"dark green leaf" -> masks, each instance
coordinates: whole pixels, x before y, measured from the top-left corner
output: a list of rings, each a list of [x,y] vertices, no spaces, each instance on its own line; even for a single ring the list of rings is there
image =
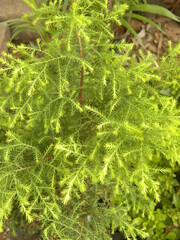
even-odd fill
[[[124,15],[126,15],[126,16],[140,20],[144,22],[146,22],[150,24],[159,30],[163,33],[166,34],[163,30],[163,29],[158,26],[155,22],[150,19],[145,17],[138,14],[130,13]]]
[[[129,8],[129,10],[134,11],[146,12],[160,15],[164,16],[179,22],[180,20],[180,18],[175,15],[171,12],[165,8],[157,5],[149,4],[138,4],[140,5],[136,5]]]

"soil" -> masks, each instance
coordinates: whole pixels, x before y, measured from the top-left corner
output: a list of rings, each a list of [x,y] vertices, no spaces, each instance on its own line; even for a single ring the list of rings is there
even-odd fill
[[[123,38],[128,42],[130,42],[134,43],[134,48],[133,53],[138,55],[139,48],[145,52],[150,51],[153,55],[159,59],[168,51],[168,41],[172,41],[173,44],[179,43],[180,39],[180,23],[178,23],[174,21],[164,17],[156,16],[152,16],[151,18],[159,27],[163,29],[166,34],[164,34],[160,31],[153,27],[152,25],[148,24],[135,20],[129,20],[129,21],[132,26],[136,31],[143,44],[143,47],[140,43],[129,31],[127,31],[123,28],[116,29],[118,30],[115,34],[116,40],[120,40]],[[30,237],[26,235],[20,234],[22,235],[17,238],[13,237],[13,236],[7,223],[4,233],[0,233],[0,240],[12,240],[19,239],[26,240],[30,239],[31,240],[40,239],[38,233]],[[120,233],[116,233],[113,237],[114,240],[119,239],[117,240],[121,240],[124,238],[123,237]],[[24,39],[21,40],[24,41]]]
[[[140,43],[135,37],[130,34],[126,37],[128,42],[131,41],[135,44],[134,50],[136,54],[140,48],[145,52],[150,51],[155,57],[156,55],[158,59],[164,55],[168,50],[169,43],[167,42],[171,41],[173,44],[177,44],[180,40],[180,23],[174,21],[167,18],[158,16],[159,17],[156,17],[150,18],[166,33],[164,34],[159,30],[151,25],[140,22],[139,21],[131,20],[131,25],[139,29],[138,34],[138,35],[142,42],[144,46],[142,48],[140,44]]]

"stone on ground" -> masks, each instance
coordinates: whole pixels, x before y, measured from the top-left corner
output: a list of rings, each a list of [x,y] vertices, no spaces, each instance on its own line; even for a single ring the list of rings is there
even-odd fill
[[[23,16],[24,14],[29,13],[31,12],[31,8],[21,0],[0,0],[0,21],[5,21],[10,19],[19,18]]]

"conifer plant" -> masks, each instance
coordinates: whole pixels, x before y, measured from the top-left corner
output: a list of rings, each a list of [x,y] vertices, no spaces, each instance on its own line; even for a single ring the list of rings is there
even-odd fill
[[[9,44],[13,54],[5,54],[1,57],[0,82],[0,106],[1,118],[0,123],[1,135],[0,156],[0,228],[2,232],[6,221],[13,212],[20,213],[27,222],[36,224],[41,226],[43,239],[93,240],[98,239],[110,240],[114,231],[118,229],[123,233],[126,239],[134,239],[138,236],[144,238],[149,235],[143,227],[139,228],[137,222],[132,219],[132,211],[140,215],[150,216],[149,206],[160,200],[160,187],[159,176],[167,174],[167,170],[159,162],[159,158],[173,166],[179,163],[180,150],[179,111],[176,100],[169,96],[162,94],[162,90],[170,86],[174,80],[178,86],[179,77],[175,79],[178,69],[172,68],[177,56],[180,52],[180,45],[173,49],[167,58],[161,60],[166,68],[166,74],[162,74],[151,54],[143,55],[140,51],[141,61],[137,61],[136,57],[130,55],[133,45],[114,41],[112,22],[121,25],[120,20],[128,7],[125,3],[109,12],[107,0],[74,0],[65,13],[62,9],[62,1],[50,1],[49,5],[44,4],[33,13],[32,18],[34,23],[39,21],[44,24],[48,37],[38,39],[36,46],[27,46],[23,44],[17,46]],[[172,69],[168,75],[168,61]]]

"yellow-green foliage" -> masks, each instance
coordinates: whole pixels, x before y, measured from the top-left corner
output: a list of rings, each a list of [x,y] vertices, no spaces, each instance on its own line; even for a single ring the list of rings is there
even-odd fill
[[[25,216],[28,222],[37,221],[42,225],[44,239],[49,239],[50,234],[56,239],[80,239],[84,240],[105,239],[111,239],[111,232],[118,228],[122,231],[127,239],[134,238],[138,235],[143,237],[147,236],[146,229],[141,228],[134,222],[129,213],[133,208],[137,214],[150,215],[149,205],[160,200],[160,182],[158,177],[167,172],[163,165],[157,160],[162,157],[164,162],[168,162],[173,166],[179,163],[180,150],[179,111],[177,107],[177,100],[162,93],[176,81],[176,88],[179,83],[180,69],[173,69],[173,64],[178,64],[176,59],[180,52],[180,45],[170,51],[169,57],[163,59],[158,68],[151,54],[144,55],[140,53],[142,60],[138,62],[135,56],[131,56],[132,45],[121,42],[113,42],[112,22],[120,23],[118,16],[123,14],[127,6],[123,5],[109,13],[107,0],[96,0],[90,1],[76,0],[66,13],[61,11],[61,5],[56,0],[48,6],[44,5],[35,11],[34,17],[45,24],[47,32],[50,31],[49,40],[43,41],[39,39],[34,47],[22,45],[18,46],[10,45],[13,50],[13,55],[5,53],[1,59],[2,67],[0,71],[0,110],[1,114],[0,127],[1,131],[0,162],[0,225],[1,231],[6,220],[12,212],[14,201],[18,207],[17,211]],[[22,58],[17,58],[15,53],[20,53]],[[82,86],[81,92],[80,81]]]

